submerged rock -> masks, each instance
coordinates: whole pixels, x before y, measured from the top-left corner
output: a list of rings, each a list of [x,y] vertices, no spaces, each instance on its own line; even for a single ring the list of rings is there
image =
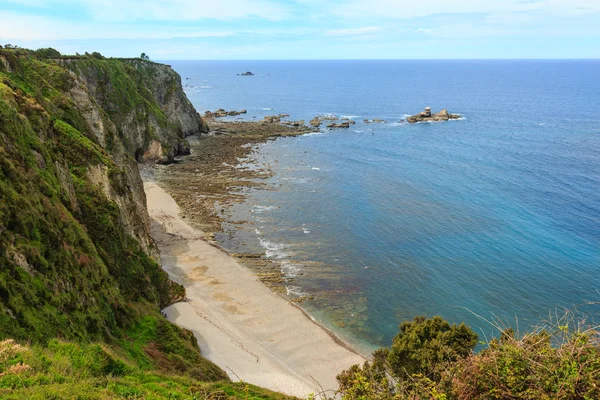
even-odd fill
[[[368,120],[370,119],[365,119],[364,118],[363,123],[367,124],[378,123],[387,123],[387,121],[386,120],[378,119]]]
[[[432,122],[447,121],[453,119],[459,119],[463,118],[459,115],[451,114],[445,109],[437,113],[431,113],[431,107],[426,107],[424,111],[418,114],[409,117],[405,120],[410,123],[425,122]]]
[[[237,74],[240,76],[254,76],[255,74],[249,71],[245,72],[241,74]]]
[[[349,128],[352,123],[353,125],[354,121],[346,121],[348,122],[335,123],[331,123],[326,126],[331,129],[340,128]]]

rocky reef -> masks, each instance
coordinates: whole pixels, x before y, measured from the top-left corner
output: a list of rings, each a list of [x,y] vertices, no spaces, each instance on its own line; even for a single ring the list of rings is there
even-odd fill
[[[412,116],[406,118],[406,121],[410,123],[425,122],[433,122],[446,121],[454,119],[461,119],[461,115],[451,114],[445,109],[437,113],[431,113],[431,107],[426,107],[424,111]]]
[[[247,110],[243,110],[237,111],[234,110],[228,111],[224,109],[220,108],[214,111],[206,111],[204,115],[204,118],[209,120],[212,119],[225,117],[230,116],[238,116],[243,114],[247,114]]]

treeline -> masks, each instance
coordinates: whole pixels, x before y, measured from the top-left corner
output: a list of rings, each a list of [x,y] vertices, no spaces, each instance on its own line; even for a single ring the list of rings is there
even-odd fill
[[[18,56],[32,56],[41,60],[53,59],[70,60],[77,60],[85,58],[102,59],[115,59],[125,61],[146,61],[151,62],[149,56],[145,53],[141,53],[140,57],[106,57],[98,52],[94,52],[90,53],[86,52],[83,54],[76,53],[75,55],[63,55],[57,50],[51,47],[34,50],[20,47],[16,45],[8,44],[0,45],[0,53],[8,53],[2,51],[7,49],[9,53]]]

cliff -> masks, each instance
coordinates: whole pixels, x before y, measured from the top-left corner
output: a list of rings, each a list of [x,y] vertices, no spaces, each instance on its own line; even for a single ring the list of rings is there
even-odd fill
[[[58,59],[58,63],[76,75],[76,79],[84,89],[82,94],[77,87],[72,92],[74,98],[84,98],[88,96],[106,113],[115,126],[118,139],[122,142],[129,154],[134,154],[137,161],[170,162],[175,155],[189,154],[189,147],[184,137],[208,131],[207,127],[186,96],[182,88],[180,76],[169,66],[148,61],[133,59],[123,60],[90,58]],[[100,144],[104,144],[116,137],[106,137],[107,133],[99,129],[94,132]],[[85,113],[88,103],[84,100],[83,107],[77,107]]]
[[[0,337],[42,343],[56,337],[84,342],[97,340],[117,342],[144,317],[160,318],[160,308],[186,297],[183,287],[171,281],[155,260],[156,252],[149,234],[149,223],[144,192],[136,161],[141,160],[167,161],[179,152],[185,135],[201,133],[204,125],[181,89],[179,76],[168,66],[142,61],[123,61],[82,57],[68,61],[39,58],[35,52],[0,50],[0,200]],[[206,376],[226,377],[216,366],[210,366]],[[189,343],[187,336],[181,332],[180,339]]]

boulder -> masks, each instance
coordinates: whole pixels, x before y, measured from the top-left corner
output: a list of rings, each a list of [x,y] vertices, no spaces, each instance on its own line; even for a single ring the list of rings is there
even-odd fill
[[[320,127],[321,123],[322,123],[319,117],[315,117],[308,123],[312,126],[316,128]]]
[[[450,119],[450,115],[447,110],[443,110],[433,115],[434,120],[439,121],[446,121]]]
[[[264,123],[277,123],[281,122],[281,118],[278,116],[265,116],[261,122]]]

